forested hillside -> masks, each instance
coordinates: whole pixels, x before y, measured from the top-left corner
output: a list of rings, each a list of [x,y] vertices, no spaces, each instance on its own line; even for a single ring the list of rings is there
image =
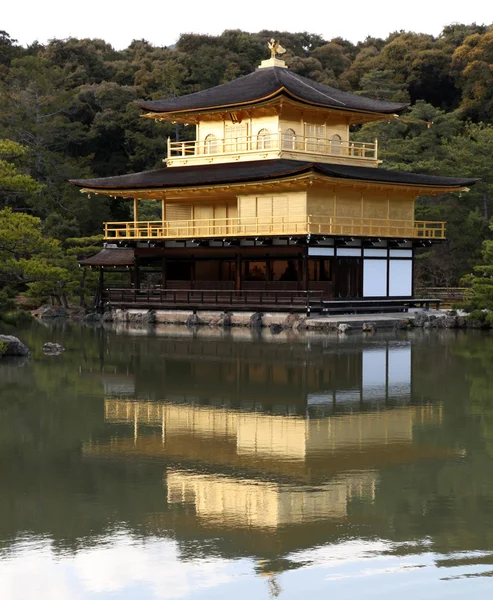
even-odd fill
[[[66,256],[84,255],[84,247],[92,248],[102,230],[102,221],[128,219],[130,203],[101,197],[88,198],[66,182],[70,178],[116,175],[161,166],[165,156],[167,136],[180,139],[194,137],[190,128],[140,119],[135,99],[154,99],[185,94],[213,86],[252,72],[268,55],[267,42],[272,36],[280,39],[287,52],[283,57],[293,71],[322,83],[358,94],[389,100],[410,102],[411,108],[400,120],[367,125],[352,132],[356,140],[379,140],[384,167],[440,175],[481,177],[482,181],[468,193],[421,199],[417,218],[447,220],[449,241],[428,251],[419,262],[419,280],[428,285],[455,285],[480,259],[481,243],[491,235],[488,225],[493,211],[493,26],[454,24],[446,27],[439,36],[400,31],[392,34],[386,39],[368,38],[356,45],[339,37],[328,41],[314,34],[263,31],[254,35],[237,30],[224,32],[221,36],[182,35],[174,48],[156,47],[141,39],[119,52],[100,39],[53,40],[47,46],[36,43],[24,49],[6,32],[0,32],[0,207],[4,224],[20,211],[41,220],[28,222],[48,238],[59,240],[59,254],[38,258],[70,271]],[[28,276],[19,266],[15,280],[19,285],[36,283],[36,275]],[[0,265],[0,284],[12,281],[12,272]]]

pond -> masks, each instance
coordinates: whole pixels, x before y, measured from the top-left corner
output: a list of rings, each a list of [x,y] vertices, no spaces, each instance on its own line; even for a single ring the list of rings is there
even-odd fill
[[[17,334],[33,350],[31,359],[0,361],[0,446],[1,450],[0,571],[1,600],[231,598],[326,598],[335,594],[347,598],[490,598],[493,570],[493,336],[479,332],[425,330],[371,335],[274,334],[240,329],[230,331],[159,326],[151,330],[57,325],[36,325]],[[67,350],[59,356],[45,356],[40,349],[47,340],[62,343]]]

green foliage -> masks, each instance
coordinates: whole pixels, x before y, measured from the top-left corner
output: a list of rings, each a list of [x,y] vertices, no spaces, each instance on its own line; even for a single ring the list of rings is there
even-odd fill
[[[8,344],[5,341],[1,340],[0,341],[0,358],[6,354],[8,348]]]
[[[17,327],[23,327],[31,324],[35,319],[29,312],[21,310],[17,310],[1,314],[0,320],[4,323],[10,325]]]
[[[214,86],[252,72],[268,54],[266,43],[272,37],[280,39],[287,52],[284,57],[293,72],[353,93],[387,100],[412,103],[410,111],[397,121],[371,123],[352,132],[356,140],[371,141],[378,136],[380,152],[386,167],[424,173],[482,178],[469,194],[422,198],[417,205],[417,218],[447,221],[448,242],[423,252],[418,263],[418,278],[427,285],[455,285],[479,260],[482,242],[492,237],[486,224],[493,213],[493,167],[488,159],[493,153],[493,28],[484,25],[456,23],[445,27],[439,36],[402,31],[393,33],[385,39],[370,37],[356,44],[338,37],[331,39],[307,32],[296,33],[264,30],[254,34],[230,29],[217,36],[182,34],[174,48],[157,47],[143,40],[134,40],[127,49],[116,51],[103,40],[69,38],[23,48],[5,32],[0,33],[0,209],[6,207],[40,218],[42,235],[49,240],[60,240],[55,257],[37,253],[27,269],[16,257],[16,269],[0,267],[0,286],[7,271],[19,285],[30,286],[31,293],[43,295],[55,288],[74,295],[93,285],[90,274],[86,283],[73,284],[81,276],[75,261],[98,249],[100,242],[74,244],[68,240],[89,238],[102,232],[102,222],[130,218],[130,203],[98,196],[87,199],[68,183],[68,179],[117,175],[160,167],[166,152],[166,138],[192,139],[194,128],[142,119],[134,100],[170,98]],[[141,203],[142,219],[160,218],[156,203]]]

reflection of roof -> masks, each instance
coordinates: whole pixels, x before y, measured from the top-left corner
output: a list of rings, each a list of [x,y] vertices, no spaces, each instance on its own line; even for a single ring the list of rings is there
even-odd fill
[[[85,266],[130,266],[134,264],[134,248],[104,248],[98,253],[86,259],[80,260],[78,264]]]
[[[193,505],[197,516],[209,523],[229,524],[234,527],[277,527],[287,524],[293,525],[323,519],[346,518],[348,501],[355,497],[373,500],[377,476],[374,471],[345,473],[319,486],[294,485],[232,477],[227,477],[173,469],[168,469],[166,479],[168,504],[180,503]]]
[[[250,182],[291,177],[314,173],[333,178],[406,185],[458,188],[474,184],[478,179],[472,179],[441,177],[367,167],[337,164],[314,163],[283,159],[273,159],[213,165],[201,165],[165,168],[131,174],[94,179],[73,180],[69,182],[90,189],[106,189],[110,190],[168,188],[204,185],[214,185]]]
[[[211,109],[218,107],[228,107],[239,106],[273,98],[282,94],[293,99],[317,106],[347,110],[353,110],[365,112],[391,114],[400,112],[406,108],[408,104],[382,101],[352,94],[316,82],[301,76],[288,69],[276,67],[258,69],[250,74],[227,83],[211,88],[176,98],[137,102],[138,106],[150,111],[164,113]]]

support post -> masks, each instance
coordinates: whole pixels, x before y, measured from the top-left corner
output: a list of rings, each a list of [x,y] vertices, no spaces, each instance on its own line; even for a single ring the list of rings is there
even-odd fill
[[[103,296],[104,294],[104,271],[102,266],[101,265],[99,274],[98,293],[98,300],[96,308],[97,312],[101,313],[103,312],[104,300]]]
[[[162,237],[166,237],[166,201],[164,197],[163,197],[161,201],[162,221]]]
[[[241,288],[241,266],[242,266],[240,253],[236,253],[236,262],[235,283],[235,290],[240,292]]]
[[[134,224],[135,230],[137,230],[139,219],[139,210],[138,203],[139,199],[135,197],[134,196],[133,203],[134,220]]]
[[[309,281],[308,272],[308,248],[304,248],[304,253],[302,259],[302,285],[304,290],[308,292],[308,279]]]
[[[135,266],[134,271],[135,269],[134,282],[134,286],[136,290],[141,288],[140,287],[140,272],[139,267],[138,258],[139,257],[135,256]]]
[[[166,257],[162,257],[162,287],[165,289],[167,286],[167,261]]]

